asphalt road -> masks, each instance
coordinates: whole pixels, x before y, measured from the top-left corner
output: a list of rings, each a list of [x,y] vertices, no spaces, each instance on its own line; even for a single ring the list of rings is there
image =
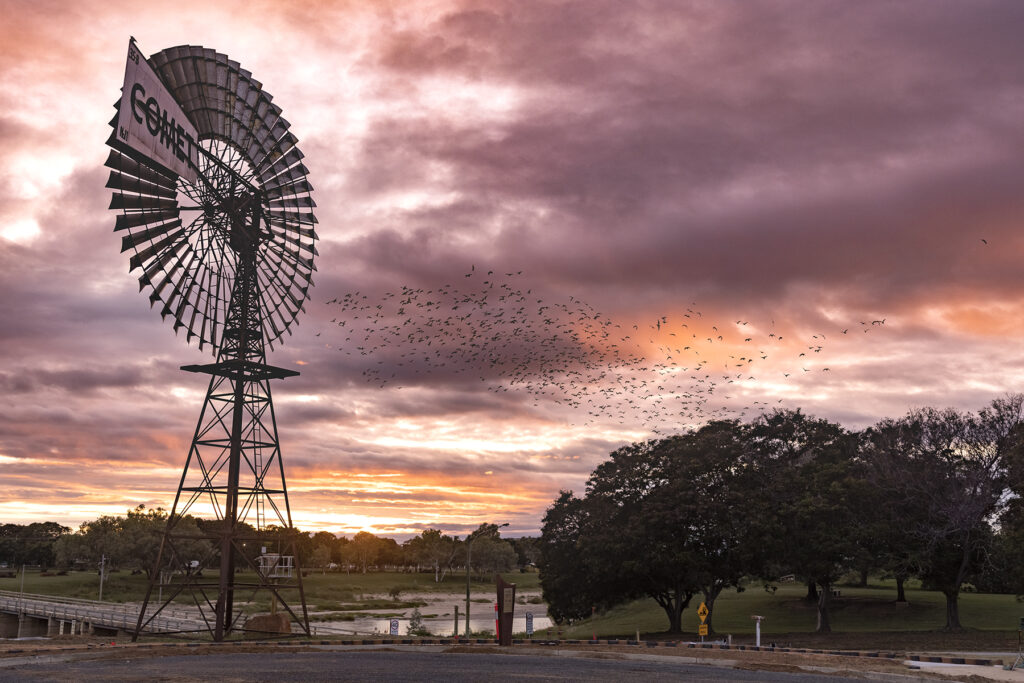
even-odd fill
[[[376,650],[362,651],[225,653],[139,657],[126,653],[122,656],[98,658],[62,655],[0,660],[0,681],[211,681],[266,682],[345,681],[386,681],[390,683],[409,681],[473,682],[480,681],[762,681],[782,683],[807,683],[864,680],[822,675],[740,670],[724,667],[683,663],[676,658],[633,659]]]

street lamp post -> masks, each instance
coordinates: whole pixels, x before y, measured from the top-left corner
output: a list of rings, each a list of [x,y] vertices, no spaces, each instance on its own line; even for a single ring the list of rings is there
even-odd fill
[[[470,632],[470,582],[471,560],[471,552],[472,544],[479,536],[478,534],[483,530],[479,529],[477,531],[467,535],[466,582],[466,608],[465,637],[469,638]],[[509,522],[494,527],[494,530],[509,526]]]
[[[105,554],[102,554],[101,557],[100,572],[99,591],[99,595],[98,600],[102,602],[103,590],[103,585],[105,577]]]

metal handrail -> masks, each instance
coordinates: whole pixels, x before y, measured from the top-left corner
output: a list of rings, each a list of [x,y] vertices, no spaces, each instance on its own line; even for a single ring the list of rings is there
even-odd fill
[[[96,608],[108,611],[121,611],[131,613],[137,618],[139,607],[134,603],[118,603],[67,597],[6,591],[0,591],[0,601],[13,600],[19,603],[25,602],[42,603],[51,603],[63,605],[77,605]],[[168,607],[162,610],[161,614],[175,617],[189,621],[196,620],[196,616],[190,611]],[[147,613],[151,613],[153,609],[147,609]]]
[[[35,616],[44,616],[67,620],[87,621],[96,625],[116,627],[125,629],[134,628],[137,622],[139,607],[128,603],[110,603],[72,598],[60,599],[50,596],[0,591],[0,610],[6,609]],[[184,611],[165,609],[148,624],[148,631],[166,631],[201,630],[206,628],[205,623],[200,619]]]

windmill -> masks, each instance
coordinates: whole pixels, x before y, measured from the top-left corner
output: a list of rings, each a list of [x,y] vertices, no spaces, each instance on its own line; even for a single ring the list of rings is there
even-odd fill
[[[110,207],[120,211],[113,230],[122,235],[122,252],[130,252],[130,271],[138,271],[139,287],[184,336],[215,356],[214,363],[182,366],[183,370],[210,375],[209,385],[134,634],[157,631],[155,618],[174,600],[189,596],[200,617],[191,627],[181,626],[179,631],[207,631],[217,642],[239,631],[286,632],[294,621],[309,636],[309,624],[297,555],[270,383],[299,373],[267,364],[266,352],[288,332],[309,295],[316,256],[312,190],[297,142],[279,108],[251,73],[224,55],[198,46],[171,47],[146,58],[131,38],[122,93],[108,146],[109,187],[114,191]],[[269,591],[272,609],[283,628],[254,620],[247,627],[239,604]],[[276,553],[255,553],[267,541],[268,529],[278,530]],[[191,557],[198,545],[209,549],[206,557]],[[202,516],[201,529],[181,521]],[[219,569],[216,578],[203,577],[202,569]],[[149,605],[158,584],[158,604]]]

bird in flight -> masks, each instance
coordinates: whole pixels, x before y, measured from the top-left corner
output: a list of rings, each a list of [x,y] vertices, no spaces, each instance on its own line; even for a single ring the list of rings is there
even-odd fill
[[[638,333],[638,321],[619,322],[574,296],[556,302],[521,284],[522,270],[482,268],[489,280],[462,280],[460,285],[402,286],[397,290],[369,295],[357,291],[324,301],[336,312],[326,316],[345,337],[334,346],[347,355],[364,358],[363,381],[388,389],[425,385],[459,375],[477,378],[485,391],[510,395],[519,392],[529,395],[534,406],[547,402],[578,410],[578,423],[637,421],[656,434],[692,427],[693,423],[734,417],[778,401],[739,401],[736,393],[722,394],[721,389],[757,380],[755,365],[770,358],[767,352],[727,355],[730,350],[748,349],[755,340],[760,345],[769,339],[780,345],[784,336],[773,325],[761,333],[756,322],[730,317],[743,332],[734,338],[710,316],[689,307],[681,320],[658,314],[651,329],[666,332],[666,340],[686,332],[692,335],[686,346],[646,345],[635,335],[622,334],[631,326]],[[792,360],[792,367],[776,366],[787,379],[812,371]],[[823,352],[826,335],[819,332],[805,342],[817,354]],[[885,323],[884,319],[863,324],[867,330]],[[710,372],[721,361],[723,374]],[[725,352],[712,353],[713,348],[725,346]],[[465,277],[475,276],[475,264],[470,271]],[[682,415],[691,423],[679,424]]]

